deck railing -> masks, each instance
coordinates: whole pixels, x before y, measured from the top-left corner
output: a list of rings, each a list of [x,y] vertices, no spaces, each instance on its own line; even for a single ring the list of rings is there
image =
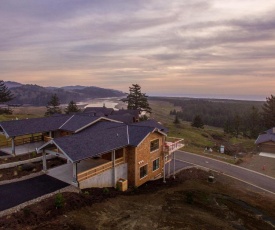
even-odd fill
[[[38,142],[43,140],[43,139],[42,135],[37,135],[39,136],[28,137],[16,138],[14,141],[15,146],[21,145],[29,143]],[[12,140],[10,139],[11,140],[1,141],[0,143],[0,147],[11,147],[12,145]]]
[[[113,166],[113,162],[111,161],[104,164],[98,166],[94,168],[92,168],[88,170],[77,174],[78,181],[80,182],[89,178],[97,175],[112,168]],[[124,158],[122,157],[115,160],[115,167],[124,163],[125,163]]]
[[[184,139],[176,138],[172,137],[168,137],[165,142],[163,147],[163,151],[169,153],[169,154],[183,147],[184,147],[184,142],[183,144]]]

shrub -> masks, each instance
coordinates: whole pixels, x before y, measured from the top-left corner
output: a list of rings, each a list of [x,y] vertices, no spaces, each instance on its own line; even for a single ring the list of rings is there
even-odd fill
[[[109,191],[110,192],[108,188],[103,188],[103,194],[107,195],[108,193],[109,195]]]
[[[55,207],[58,209],[64,207],[65,200],[64,199],[63,195],[60,193],[58,193],[55,198]]]

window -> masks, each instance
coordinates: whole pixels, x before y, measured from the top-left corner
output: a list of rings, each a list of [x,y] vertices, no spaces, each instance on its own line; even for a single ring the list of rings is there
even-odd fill
[[[159,158],[153,161],[153,171],[157,170],[158,168],[159,170]]]
[[[140,179],[146,176],[147,176],[148,167],[147,166],[149,165],[145,165],[141,167],[140,170]]]
[[[157,139],[150,142],[150,152],[154,151],[158,149],[159,149],[159,139]]]

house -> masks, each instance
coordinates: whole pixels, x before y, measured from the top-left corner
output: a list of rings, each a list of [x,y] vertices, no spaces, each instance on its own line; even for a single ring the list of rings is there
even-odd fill
[[[261,153],[261,155],[266,155],[266,153],[270,156],[271,156],[275,157],[275,127],[272,128],[259,135],[255,143],[258,147]],[[270,155],[271,154],[273,155]]]
[[[12,138],[12,153],[16,153],[16,138],[22,136],[29,135],[28,140],[41,143],[36,149],[37,153],[42,153],[43,159],[43,171],[49,175],[74,185],[80,188],[95,187],[105,187],[116,186],[116,183],[120,178],[127,179],[130,186],[139,186],[150,180],[163,177],[165,181],[165,164],[170,163],[174,152],[183,146],[182,139],[170,138],[167,137],[167,129],[157,122],[153,120],[149,120],[135,123],[125,123],[119,119],[111,119],[109,115],[99,117],[89,113],[81,113],[73,115],[59,115],[50,117],[29,119],[0,122],[0,131],[8,138]],[[46,166],[46,155],[53,155],[67,159],[67,164],[48,170]]]

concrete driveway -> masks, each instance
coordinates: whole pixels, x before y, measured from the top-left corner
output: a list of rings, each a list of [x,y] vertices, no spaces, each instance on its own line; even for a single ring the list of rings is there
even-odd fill
[[[186,152],[182,151],[177,151],[176,154],[176,158],[177,160],[201,166],[220,172],[237,179],[243,181],[247,183],[263,190],[274,194],[275,196],[275,178],[270,177],[260,173],[247,169],[231,164],[216,160],[206,157]]]
[[[33,178],[8,184],[0,185],[0,211],[2,211],[13,207],[25,202],[39,197],[44,195],[58,190],[68,186],[68,184],[64,182],[51,177],[46,175],[42,175]]]

